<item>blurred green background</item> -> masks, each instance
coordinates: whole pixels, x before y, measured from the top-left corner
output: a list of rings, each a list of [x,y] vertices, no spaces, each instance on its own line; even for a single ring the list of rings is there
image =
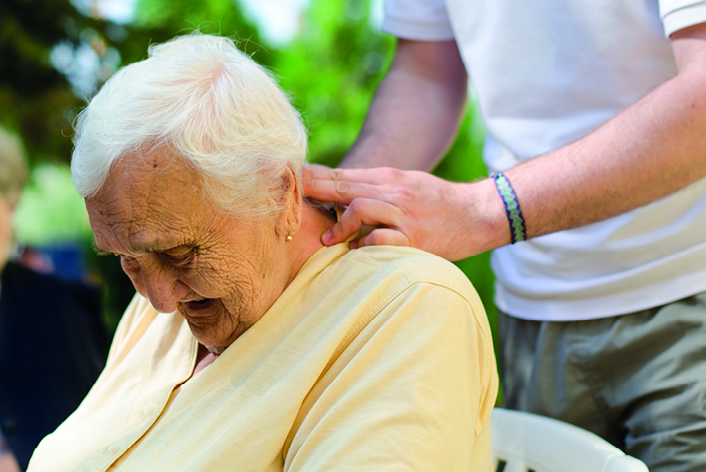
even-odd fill
[[[18,245],[38,248],[51,256],[60,248],[73,248],[85,265],[87,278],[104,286],[106,322],[112,331],[135,290],[122,272],[117,258],[95,256],[91,248],[91,232],[82,202],[73,189],[68,168],[71,152],[72,120],[105,80],[121,66],[146,58],[147,45],[195,30],[234,37],[255,60],[271,69],[303,115],[310,131],[310,161],[335,166],[357,136],[376,88],[391,60],[395,45],[393,38],[380,32],[381,2],[376,0],[3,0],[0,4],[0,124],[22,137],[32,169],[31,179],[16,211],[16,228]],[[484,133],[472,102],[455,144],[433,173],[452,181],[470,181],[487,175],[479,154]],[[456,263],[475,284],[494,328],[496,311],[492,302],[493,282],[488,253]]]

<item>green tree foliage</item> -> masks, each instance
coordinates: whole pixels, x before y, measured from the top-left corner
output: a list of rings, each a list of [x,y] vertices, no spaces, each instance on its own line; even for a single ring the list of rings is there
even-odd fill
[[[105,23],[85,16],[78,12],[69,0],[3,0],[0,4],[0,105],[0,124],[20,132],[32,161],[66,157],[70,155],[71,143],[66,137],[71,135],[70,115],[73,108],[80,105],[81,101],[72,91],[66,76],[58,71],[50,62],[51,48],[62,42],[73,50],[81,43],[81,32],[85,29],[104,28]]]
[[[371,27],[368,0],[327,1],[323,0],[312,0],[299,36],[277,56],[274,70],[279,74],[282,87],[290,93],[296,107],[302,112],[310,131],[309,157],[310,161],[332,166],[337,164],[355,139],[361,126],[375,90],[393,54],[394,40]]]
[[[228,0],[201,0],[197,2],[192,0],[139,0],[134,19],[130,24],[130,37],[124,43],[123,50],[129,50],[129,58],[123,64],[134,62],[145,58],[148,44],[163,42],[177,35],[199,31],[205,34],[212,34],[228,36],[239,40],[239,45],[244,51],[257,56],[258,62],[266,66],[270,65],[272,56],[263,46],[258,30],[233,2]]]

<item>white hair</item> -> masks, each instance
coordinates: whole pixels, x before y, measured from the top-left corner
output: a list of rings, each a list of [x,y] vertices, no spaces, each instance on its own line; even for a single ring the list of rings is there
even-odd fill
[[[283,173],[289,165],[299,180],[307,149],[307,133],[300,116],[271,75],[240,50],[231,39],[196,33],[149,47],[149,59],[126,66],[110,78],[77,119],[71,168],[75,187],[82,197],[92,197],[100,191],[114,162],[129,153],[148,153],[166,145],[200,173],[204,194],[226,212],[259,216],[272,215],[281,199]]]

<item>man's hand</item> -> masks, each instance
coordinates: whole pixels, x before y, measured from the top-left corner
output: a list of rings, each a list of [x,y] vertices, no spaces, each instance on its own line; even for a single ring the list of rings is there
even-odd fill
[[[309,165],[303,170],[304,195],[323,201],[334,202],[348,206],[340,221],[321,238],[327,246],[344,241],[364,225],[377,226],[372,232],[351,242],[351,248],[373,245],[410,246],[430,252],[450,260],[458,260],[510,243],[509,229],[501,202],[490,179],[470,184],[463,184],[448,182],[425,172],[400,170],[389,168],[367,169],[331,169],[316,165]]]

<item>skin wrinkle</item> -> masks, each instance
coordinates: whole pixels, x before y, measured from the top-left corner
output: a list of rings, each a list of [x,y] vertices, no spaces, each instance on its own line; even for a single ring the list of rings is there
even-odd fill
[[[164,172],[163,159],[168,166],[176,158],[166,149],[156,153],[157,169],[151,161],[123,158],[115,164],[103,189],[96,197],[87,199],[90,221],[95,234],[95,245],[99,250],[121,255],[123,267],[139,292],[161,311],[177,311],[188,321],[193,333],[203,345],[227,346],[259,319],[293,278],[303,260],[293,265],[288,274],[286,264],[282,265],[284,240],[274,227],[264,224],[244,224],[236,217],[217,211],[213,205],[204,204],[202,192],[195,184],[195,172],[186,166],[172,166],[169,172]],[[180,247],[191,247],[190,258],[184,266],[170,254]],[[202,297],[212,299],[207,308],[193,310],[180,300],[190,301]]]

